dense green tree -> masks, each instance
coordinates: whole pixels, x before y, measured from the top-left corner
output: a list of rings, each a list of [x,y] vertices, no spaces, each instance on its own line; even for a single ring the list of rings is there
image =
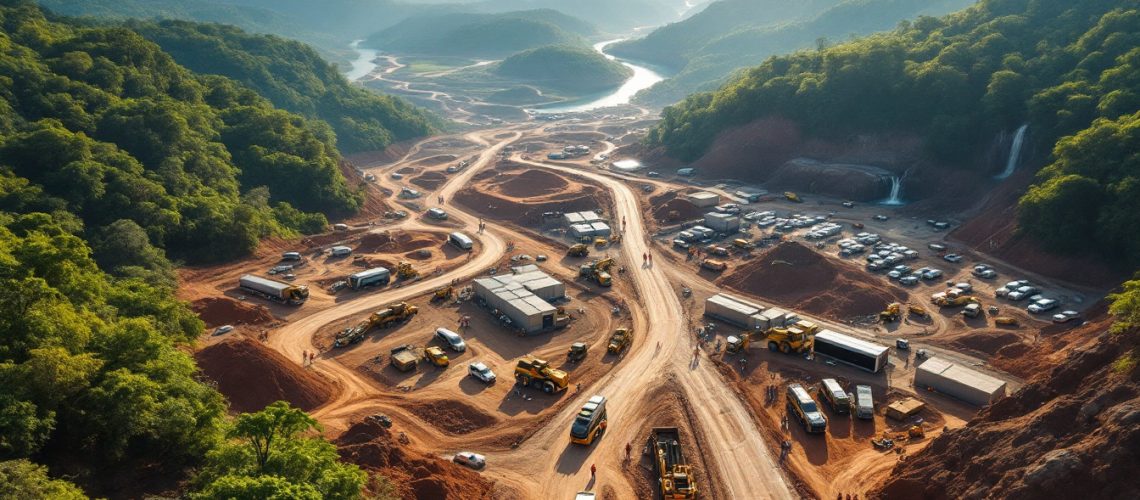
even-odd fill
[[[0,461],[0,499],[41,499],[64,500],[84,500],[88,497],[79,488],[72,484],[62,480],[50,478],[45,467],[23,460]]]

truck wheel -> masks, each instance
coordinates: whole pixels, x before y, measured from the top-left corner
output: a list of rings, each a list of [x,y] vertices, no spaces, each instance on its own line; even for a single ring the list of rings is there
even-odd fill
[[[771,352],[777,352],[779,348],[777,343],[775,342],[768,342],[768,347]]]
[[[787,354],[789,353],[791,349],[789,344],[785,342],[784,342],[780,344],[780,349],[782,353]]]
[[[544,383],[542,388],[545,393],[549,394],[553,394],[555,389],[554,384],[548,381]]]
[[[524,386],[524,387],[529,385],[530,381],[528,377],[521,375],[516,375],[516,383],[519,385]]]
[[[543,389],[543,381],[535,379],[536,380],[532,380],[531,384],[533,388],[538,389]]]

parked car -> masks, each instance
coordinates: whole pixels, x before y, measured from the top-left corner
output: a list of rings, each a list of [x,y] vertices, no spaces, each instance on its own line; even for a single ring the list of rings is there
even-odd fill
[[[841,205],[847,208],[852,208],[854,207],[854,203],[849,201],[844,201]]]
[[[662,175],[658,172],[654,171],[649,171],[647,174],[648,177],[652,177],[657,178],[655,177],[659,177]]]
[[[219,335],[227,333],[234,330],[234,326],[230,325],[223,325],[215,329],[213,333],[215,335]]]
[[[919,277],[912,275],[900,277],[899,282],[900,284],[910,286],[916,285],[919,281]]]
[[[396,180],[401,180],[403,177],[403,175],[399,173],[395,172],[394,172],[390,174],[391,179]]]
[[[1042,298],[1029,305],[1027,308],[1028,312],[1036,314],[1051,310],[1057,307],[1059,303],[1056,299]]]
[[[468,365],[468,371],[469,375],[485,383],[491,384],[496,381],[496,376],[493,371],[482,362],[475,362]]]
[[[1076,320],[1081,316],[1078,311],[1067,310],[1060,313],[1053,315],[1052,319],[1053,323],[1061,324]]]
[[[940,269],[929,269],[922,273],[922,278],[928,280],[932,280],[940,278],[944,274]]]
[[[948,254],[943,257],[944,261],[945,260],[952,263],[957,263],[963,261],[963,256],[956,254]]]
[[[483,455],[467,451],[462,451],[454,455],[453,460],[455,463],[469,467],[473,469],[480,469],[484,468],[486,464],[486,460]]]
[[[973,291],[973,287],[971,283],[961,282],[956,284],[952,287],[960,290],[965,293]]]
[[[889,217],[885,215],[875,215],[872,219],[879,221],[885,221],[889,220]]]
[[[437,328],[434,337],[438,340],[454,351],[459,352],[464,352],[466,349],[466,344],[458,333],[445,328]]]
[[[945,245],[937,243],[929,243],[928,248],[934,251],[944,251],[948,249]]]

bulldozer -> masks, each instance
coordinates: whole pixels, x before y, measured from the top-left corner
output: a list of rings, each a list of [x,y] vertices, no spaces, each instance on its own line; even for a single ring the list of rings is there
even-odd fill
[[[602,249],[608,246],[609,242],[604,236],[595,238],[593,243],[595,248]]]
[[[345,347],[362,341],[369,330],[373,328],[382,328],[410,318],[418,313],[418,307],[409,305],[405,302],[396,302],[389,305],[384,309],[374,312],[367,320],[363,321],[352,327],[346,329],[336,335],[334,342],[334,347]]]
[[[542,390],[549,395],[566,389],[570,383],[567,372],[550,367],[546,361],[532,356],[526,356],[518,361],[515,371],[515,378],[518,385],[531,387]]]
[[[803,353],[811,350],[814,344],[814,336],[820,329],[819,325],[809,321],[801,320],[793,325],[782,328],[771,328],[766,333],[767,347],[773,352],[778,351],[786,354],[793,353]]]
[[[612,277],[609,272],[615,263],[612,258],[607,258],[580,266],[580,275],[604,287],[608,287],[612,285]]]
[[[404,280],[416,278],[419,274],[418,271],[413,268],[411,264],[405,261],[406,262],[399,262],[397,265],[397,274],[398,278]]]
[[[896,302],[888,305],[887,308],[879,313],[879,319],[881,323],[892,323],[899,320],[902,305]]]
[[[567,354],[567,361],[571,363],[575,363],[585,359],[588,351],[588,345],[582,342],[575,342],[569,347]]]
[[[743,351],[747,349],[751,342],[752,333],[744,333],[738,337],[729,335],[726,340],[725,349],[726,354],[735,354]]]
[[[909,440],[917,440],[925,438],[925,433],[923,428],[919,425],[915,425],[910,427],[907,431],[907,435]]]
[[[443,287],[436,289],[433,294],[432,299],[433,302],[438,301],[446,301],[451,299],[454,295],[454,288],[451,284]]]
[[[1000,316],[994,318],[995,325],[1015,327],[1019,326],[1019,322],[1016,318],[1012,317],[1004,316]]]
[[[614,354],[619,354],[629,346],[632,342],[632,332],[629,328],[618,328],[612,335],[609,341],[607,349],[608,352]]]
[[[588,245],[579,243],[572,246],[568,250],[567,255],[573,257],[585,257],[589,255],[589,249]]]

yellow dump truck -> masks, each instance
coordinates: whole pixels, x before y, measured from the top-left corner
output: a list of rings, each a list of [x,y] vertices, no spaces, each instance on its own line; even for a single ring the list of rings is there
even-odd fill
[[[404,279],[404,280],[416,278],[418,275],[418,271],[415,270],[409,262],[399,262],[397,265],[397,275],[400,279]]]
[[[681,437],[679,429],[668,427],[658,427],[651,430],[648,446],[651,453],[655,472],[658,478],[661,495],[663,499],[691,499],[696,497],[698,491],[691,467],[685,459],[680,441]]]
[[[888,305],[887,308],[879,313],[879,320],[883,323],[891,323],[897,321],[899,318],[902,305],[896,302]]]
[[[516,383],[521,386],[528,386],[543,390],[547,395],[564,390],[568,387],[569,381],[567,372],[550,367],[546,361],[532,356],[528,356],[519,360],[515,370]]]
[[[722,261],[714,259],[705,259],[700,264],[702,268],[714,271],[723,271],[727,268],[727,264]]]
[[[766,333],[767,347],[773,352],[778,351],[786,354],[793,353],[803,353],[811,350],[814,344],[814,335],[820,331],[819,325],[809,321],[801,320],[793,325],[786,327],[771,328]]]
[[[615,263],[612,258],[608,258],[588,264],[585,264],[580,267],[580,275],[604,287],[608,287],[612,285],[612,277],[609,271]]]
[[[609,353],[618,354],[627,348],[632,343],[632,331],[627,328],[618,328],[612,335],[609,341],[607,349]]]

